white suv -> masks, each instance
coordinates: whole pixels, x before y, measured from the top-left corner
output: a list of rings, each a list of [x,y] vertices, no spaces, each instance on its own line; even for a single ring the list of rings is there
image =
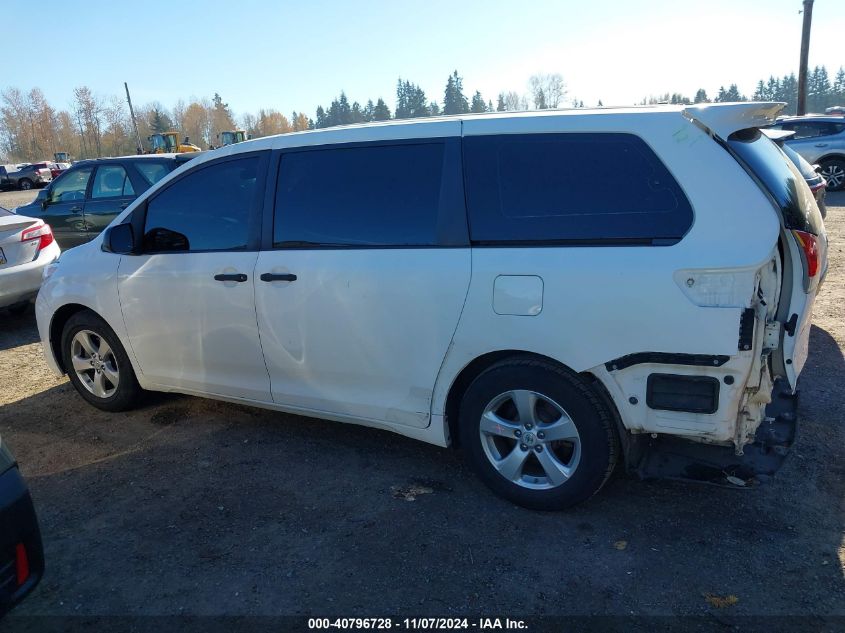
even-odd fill
[[[381,428],[439,445],[460,445],[479,476],[497,493],[527,507],[554,509],[582,502],[600,489],[621,457],[632,473],[737,481],[769,475],[793,438],[792,393],[806,357],[812,305],[826,262],[826,237],[816,204],[803,179],[778,147],[756,129],[773,121],[782,104],[742,104],[511,113],[373,124],[270,137],[232,145],[204,155],[175,171],[134,202],[94,241],[64,253],[47,277],[37,300],[38,325],[48,363],[59,374],[66,373],[85,401],[114,412],[134,406],[143,390],[173,391]]]

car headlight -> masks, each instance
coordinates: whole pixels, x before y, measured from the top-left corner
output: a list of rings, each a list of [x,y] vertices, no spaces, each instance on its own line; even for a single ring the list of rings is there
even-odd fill
[[[60,257],[55,260],[47,264],[44,268],[42,274],[42,283],[47,281],[58,268],[60,260]]]

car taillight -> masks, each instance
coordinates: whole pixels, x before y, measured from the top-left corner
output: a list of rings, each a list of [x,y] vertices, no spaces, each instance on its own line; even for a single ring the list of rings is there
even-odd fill
[[[39,239],[38,250],[40,250],[48,246],[53,243],[54,237],[51,228],[48,224],[44,224],[27,229],[22,232],[21,238],[21,242]]]
[[[18,543],[15,548],[16,560],[16,579],[18,587],[24,584],[30,575],[29,563],[26,549],[23,543]]]
[[[803,252],[808,278],[812,279],[819,273],[819,254],[818,237],[810,233],[798,230],[792,230],[794,235]]]

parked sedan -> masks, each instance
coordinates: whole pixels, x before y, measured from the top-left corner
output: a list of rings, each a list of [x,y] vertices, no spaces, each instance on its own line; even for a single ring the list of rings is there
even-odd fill
[[[16,171],[8,171],[3,179],[7,188],[14,188],[24,190],[29,190],[35,187],[44,187],[52,181],[52,173],[47,163],[36,163],[34,164],[28,164],[20,168]]]
[[[26,483],[21,475],[14,458],[4,442],[0,441],[0,617],[33,590],[42,577],[44,568],[43,550],[40,532],[33,504]]]
[[[44,267],[56,260],[60,253],[60,248],[54,238],[50,226],[40,219],[18,215],[0,206],[0,308],[7,308],[13,312],[23,312],[31,301],[37,294],[40,287]]]

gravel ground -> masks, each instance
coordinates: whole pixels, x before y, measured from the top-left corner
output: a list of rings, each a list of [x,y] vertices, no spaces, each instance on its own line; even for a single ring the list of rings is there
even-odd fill
[[[513,506],[491,495],[464,465],[459,452],[429,446],[385,432],[180,396],[153,395],[142,410],[109,416],[84,404],[65,379],[53,378],[43,362],[32,313],[20,318],[0,315],[0,433],[12,447],[29,482],[40,517],[48,568],[40,587],[14,611],[19,615],[224,614],[247,615],[398,615],[593,614],[704,615],[717,620],[732,615],[816,615],[815,628],[832,616],[845,616],[843,520],[845,417],[843,413],[845,268],[845,194],[829,195],[830,273],[817,303],[810,357],[801,380],[799,440],[793,454],[772,484],[755,490],[735,490],[668,482],[643,482],[617,477],[595,499],[567,513],[536,513]],[[22,194],[0,194],[0,206],[21,204]]]

